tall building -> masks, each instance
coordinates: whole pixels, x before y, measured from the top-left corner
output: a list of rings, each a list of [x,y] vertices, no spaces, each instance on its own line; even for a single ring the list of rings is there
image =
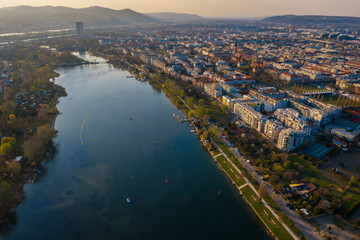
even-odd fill
[[[284,129],[280,132],[277,145],[278,145],[278,147],[284,151],[289,151],[293,150],[302,145],[304,141],[305,133],[303,132],[297,131],[293,129],[289,128],[288,129]]]
[[[280,133],[284,128],[281,122],[277,120],[274,119],[270,119],[266,122],[264,132],[265,136],[266,135],[276,143],[277,143],[278,139]]]
[[[84,35],[83,22],[76,22],[76,32],[78,37],[83,37]]]
[[[299,119],[299,114],[296,110],[289,108],[285,108],[287,109],[277,109],[274,114],[275,117],[286,126],[294,129],[298,131],[303,131],[308,137],[311,133],[311,128],[309,124],[305,121],[300,118]]]
[[[265,125],[267,120],[267,118],[260,113],[256,111],[246,103],[235,103],[234,106],[234,113],[238,115],[239,117],[253,128],[260,132],[264,132]]]

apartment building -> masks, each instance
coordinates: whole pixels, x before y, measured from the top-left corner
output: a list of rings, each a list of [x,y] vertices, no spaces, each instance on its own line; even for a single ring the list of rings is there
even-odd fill
[[[290,151],[295,149],[302,145],[304,141],[305,135],[303,132],[297,131],[293,129],[289,128],[287,129],[283,129],[279,134],[279,136],[277,146],[284,151]]]
[[[288,108],[284,109],[279,109],[275,111],[274,116],[281,122],[286,126],[294,129],[299,131],[303,131],[307,137],[311,134],[311,126],[305,121],[300,118],[299,119],[299,114],[296,110]]]
[[[235,103],[234,106],[234,112],[243,120],[253,128],[260,132],[264,132],[265,124],[267,120],[267,118],[255,110],[247,104],[245,103]]]
[[[280,132],[284,129],[283,124],[279,121],[275,119],[270,119],[267,121],[266,122],[264,130],[264,134],[267,136],[276,143],[277,143]]]

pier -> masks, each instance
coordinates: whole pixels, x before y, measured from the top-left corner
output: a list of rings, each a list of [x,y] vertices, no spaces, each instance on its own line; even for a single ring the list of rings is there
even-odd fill
[[[189,122],[191,120],[189,119],[182,119],[177,115],[174,113],[173,116],[181,123],[185,122]]]

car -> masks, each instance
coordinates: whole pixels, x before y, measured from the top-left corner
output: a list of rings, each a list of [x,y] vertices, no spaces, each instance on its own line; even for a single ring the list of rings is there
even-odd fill
[[[280,193],[276,190],[274,189],[271,191],[275,194],[279,194]]]
[[[266,181],[266,178],[262,176],[261,179],[264,181]]]

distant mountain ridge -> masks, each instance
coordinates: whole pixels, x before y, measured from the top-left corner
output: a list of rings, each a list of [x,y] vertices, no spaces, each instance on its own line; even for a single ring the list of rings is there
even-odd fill
[[[205,18],[195,14],[180,13],[168,12],[160,12],[156,13],[144,13],[144,15],[148,16],[155,19],[166,22],[184,22],[197,21],[201,21],[205,19]]]
[[[66,7],[54,6],[33,7],[29,6],[19,6],[15,7],[0,8],[0,31],[3,32],[32,31],[65,28],[73,28],[76,21],[83,21],[85,26],[104,26],[121,25],[144,24],[161,22],[158,20],[141,14],[130,9],[116,10],[100,7],[93,7],[78,9]]]
[[[312,15],[284,15],[280,16],[276,16],[268,17],[260,21],[260,22],[265,23],[278,23],[299,25],[300,24],[343,24],[360,25],[360,18],[358,17],[335,16],[330,16]]]

